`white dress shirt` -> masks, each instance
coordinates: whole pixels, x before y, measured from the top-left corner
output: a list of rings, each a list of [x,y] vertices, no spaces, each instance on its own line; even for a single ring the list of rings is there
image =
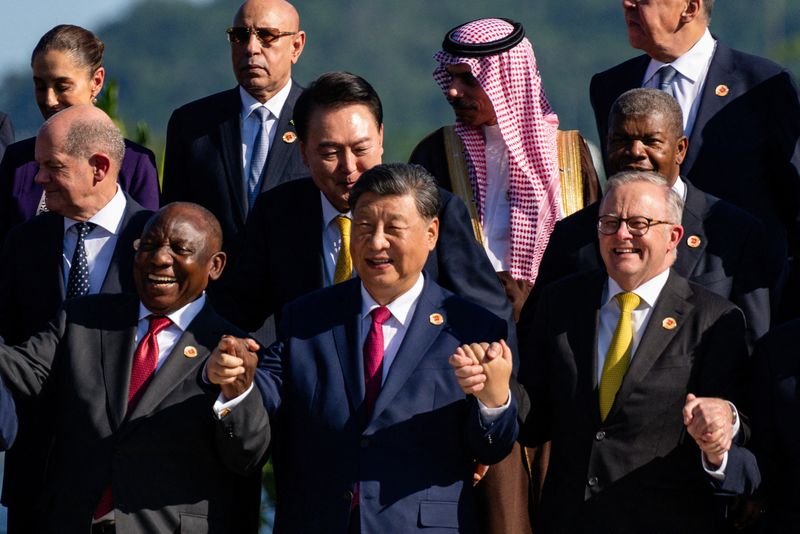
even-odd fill
[[[693,129],[698,109],[702,92],[710,65],[716,46],[716,42],[707,28],[699,41],[688,51],[671,63],[668,63],[678,72],[670,84],[676,99],[679,103],[683,113],[684,134],[689,137]],[[667,64],[651,58],[642,82],[642,87],[659,89],[657,72]]]
[[[261,121],[253,112],[257,107],[265,107],[269,112],[265,125],[268,134],[270,151],[272,147],[276,133],[275,126],[280,117],[281,112],[291,90],[292,83],[290,79],[283,88],[265,103],[261,103],[240,86],[239,90],[242,106],[240,118],[242,146],[242,171],[245,182],[248,180],[255,140],[258,133],[262,126]]]
[[[483,221],[484,245],[487,255],[496,271],[508,271],[510,267],[510,252],[511,210],[508,196],[509,186],[509,174],[508,151],[500,130],[499,125],[483,126],[485,139],[486,177],[486,194]]]
[[[341,246],[341,236],[338,224],[335,219],[340,215],[352,219],[350,211],[343,213],[338,211],[330,202],[324,194],[320,192],[321,205],[322,209],[322,224],[321,233],[323,256],[325,287],[333,285],[335,274],[337,260]],[[356,269],[353,265],[353,276],[356,276]]]
[[[116,193],[106,205],[87,221],[98,225],[84,238],[84,247],[86,252],[89,271],[89,294],[95,294],[99,293],[105,279],[121,229],[122,222],[127,202],[126,198],[118,184]],[[77,230],[72,228],[81,221],[78,221],[64,217],[64,231],[62,255],[64,288],[67,289],[69,273],[78,238]]]

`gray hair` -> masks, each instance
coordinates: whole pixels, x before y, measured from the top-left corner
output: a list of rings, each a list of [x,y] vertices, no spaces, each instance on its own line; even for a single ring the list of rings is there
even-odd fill
[[[667,121],[670,129],[677,139],[684,135],[682,110],[676,99],[665,92],[657,89],[643,88],[636,88],[625,92],[616,99],[609,113],[609,135],[615,123],[627,117],[634,117],[649,116],[660,113]]]
[[[360,196],[366,193],[373,193],[379,196],[395,195],[400,196],[413,194],[418,213],[423,219],[430,220],[437,216],[441,205],[441,201],[435,179],[420,165],[400,163],[379,164],[363,173],[351,190],[349,197],[349,205],[351,210],[355,210]]]
[[[119,169],[125,153],[125,146],[123,137],[119,129],[109,120],[80,119],[71,123],[65,137],[63,150],[72,157],[89,158],[94,154],[100,152],[107,153],[113,162],[115,168]]]
[[[624,185],[634,183],[648,183],[662,187],[665,192],[665,202],[667,211],[667,215],[672,223],[679,224],[682,218],[684,203],[680,195],[671,188],[668,181],[662,176],[656,173],[649,171],[624,171],[616,174],[609,178],[606,185],[606,191],[602,199],[607,198],[615,188]]]

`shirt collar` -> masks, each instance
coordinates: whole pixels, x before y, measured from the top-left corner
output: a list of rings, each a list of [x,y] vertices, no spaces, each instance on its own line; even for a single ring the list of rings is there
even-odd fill
[[[672,187],[673,191],[679,195],[685,203],[686,198],[686,194],[687,188],[685,182],[679,177],[678,177]]]
[[[669,276],[670,269],[667,269],[634,289],[633,293],[640,297],[641,301],[637,309],[654,306]],[[625,292],[610,276],[607,281],[606,292],[602,304],[604,306],[608,304],[614,296],[621,292]]]
[[[116,193],[109,202],[87,221],[93,223],[102,228],[112,235],[116,235],[120,229],[126,206],[127,200],[119,185],[117,184]],[[65,234],[71,227],[80,222],[66,217],[64,217],[64,230]]]
[[[413,286],[407,291],[396,298],[386,306],[392,315],[402,326],[407,327],[414,309],[424,287],[424,275],[421,273]],[[369,313],[374,309],[380,306],[367,291],[362,282],[361,285],[362,307],[361,311],[363,318],[367,318]]]
[[[242,103],[242,108],[241,117],[243,123],[257,107],[264,106],[278,120],[291,90],[292,84],[291,78],[281,90],[276,93],[273,97],[263,104],[252,96],[243,88],[239,85],[239,92]]]
[[[714,53],[716,42],[707,27],[704,34],[692,48],[669,64],[674,67],[679,74],[694,83],[702,76]],[[651,58],[644,77],[645,83],[649,82],[662,66],[668,64]]]
[[[175,325],[183,332],[199,313],[205,304],[206,300],[205,292],[203,292],[200,297],[180,308],[167,316],[172,322]],[[139,321],[143,320],[153,313],[144,306],[140,300],[139,309]]]
[[[349,211],[343,213],[337,210],[330,202],[321,190],[320,194],[324,228],[327,228],[333,220],[340,215],[343,215],[351,219],[351,212]]]

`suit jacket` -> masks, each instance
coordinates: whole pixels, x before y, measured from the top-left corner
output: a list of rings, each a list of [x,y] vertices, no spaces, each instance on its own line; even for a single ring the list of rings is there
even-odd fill
[[[700,451],[683,428],[682,411],[687,393],[729,399],[741,407],[742,383],[747,354],[742,313],[727,301],[671,272],[659,297],[605,423],[599,416],[597,336],[601,298],[608,277],[600,270],[564,279],[545,288],[533,319],[528,316],[519,322],[521,359],[519,380],[530,396],[530,404],[520,408],[524,419],[520,441],[531,445],[552,439],[552,451],[541,504],[543,532],[716,532],[722,515],[700,460]],[[744,423],[739,437],[745,441],[750,431]],[[670,316],[677,325],[671,329],[662,324]]]
[[[731,301],[743,310],[747,322],[748,341],[751,345],[769,330],[781,276],[786,266],[786,250],[783,241],[767,231],[763,223],[743,210],[702,191],[686,180],[686,200],[681,223],[686,234],[678,246],[677,259],[672,268],[680,275]],[[533,314],[539,294],[548,284],[570,274],[604,268],[599,249],[596,226],[599,213],[599,203],[595,203],[557,223],[542,260],[536,285],[523,313]],[[698,246],[689,246],[689,240]]]
[[[363,532],[478,532],[471,478],[475,460],[487,464],[496,463],[510,451],[517,433],[516,402],[487,429],[481,423],[476,399],[463,395],[447,360],[459,344],[503,338],[507,330],[504,322],[485,310],[453,295],[427,278],[414,315],[376,401],[372,418],[366,416],[363,359],[360,338],[361,309],[360,280],[354,279],[305,296],[285,307],[279,334],[281,341],[270,348],[257,373],[257,381],[274,425],[274,461],[278,493],[275,532],[312,532],[347,533],[355,483],[359,484],[361,528]],[[429,319],[434,312],[443,315],[444,322],[438,325]],[[321,445],[332,454],[318,454]],[[314,503],[314,513],[309,513],[309,503]]]
[[[36,138],[32,137],[10,145],[0,164],[0,205],[3,209],[0,213],[0,242],[12,228],[34,217],[42,197],[43,189],[41,185],[35,183],[34,179],[39,167],[34,158],[35,142]],[[125,139],[125,154],[118,177],[119,186],[131,197],[147,209],[156,210],[159,206],[159,185],[154,156],[151,150]]]
[[[797,415],[800,410],[800,359],[797,354],[797,348],[800,343],[800,320],[793,320],[775,329],[758,344],[753,360],[755,369],[752,394],[754,408],[752,416],[753,426],[753,445],[759,457],[759,462],[764,473],[767,502],[767,513],[765,517],[768,533],[800,532],[800,511],[797,505],[800,500],[800,488],[797,483],[800,473],[800,458],[797,445],[800,441],[800,428],[797,424]]]
[[[13,397],[0,378],[0,450],[6,450],[13,444],[17,432],[18,424],[16,412],[16,406]]]
[[[63,217],[48,211],[13,229],[5,242],[3,252],[4,261],[0,263],[0,336],[7,344],[19,344],[44,328],[56,315],[65,297],[62,254],[63,248]],[[22,420],[16,446],[7,453],[5,461],[2,503],[7,506],[25,510],[35,503],[40,493],[46,457],[52,437],[51,424],[52,414],[44,400],[20,400],[18,407]],[[128,196],[118,238],[100,293],[134,292],[132,269],[134,252],[133,241],[139,237],[152,212],[142,207]]]
[[[1,161],[6,147],[14,142],[15,138],[13,124],[10,118],[7,114],[0,112],[0,159]]]
[[[749,211],[765,221],[771,229],[783,227],[789,235],[789,250],[796,256],[800,247],[800,101],[796,84],[790,72],[768,60],[733,50],[719,40],[707,74],[689,144],[689,149],[681,170],[697,187]],[[629,89],[640,87],[650,58],[644,54],[593,76],[590,87],[590,94],[603,150],[605,155],[609,111],[615,99]],[[718,97],[716,88],[722,85],[727,87],[728,95]]]
[[[106,485],[112,484],[117,532],[257,532],[260,496],[260,463],[269,439],[269,423],[259,395],[250,395],[225,418],[217,421],[211,410],[220,389],[205,382],[201,374],[206,360],[222,335],[239,332],[206,305],[188,327],[131,412],[126,414],[139,302],[135,295],[92,295],[68,301],[46,330],[17,347],[0,346],[0,374],[17,396],[28,397],[39,395],[45,381],[53,396],[54,440],[48,464],[41,514],[43,532],[89,533],[92,516]],[[184,357],[186,347],[196,347],[197,358]]]
[[[162,199],[164,204],[175,201],[188,201],[197,203],[207,208],[219,219],[223,232],[225,250],[236,255],[249,212],[245,179],[242,174],[242,144],[240,118],[242,104],[238,87],[187,104],[174,111],[168,123]],[[302,90],[293,80],[292,87],[275,128],[275,138],[269,152],[260,191],[265,191],[285,181],[309,175],[299,150],[299,141],[286,142],[283,138],[284,133],[296,132],[291,122],[294,105]]]

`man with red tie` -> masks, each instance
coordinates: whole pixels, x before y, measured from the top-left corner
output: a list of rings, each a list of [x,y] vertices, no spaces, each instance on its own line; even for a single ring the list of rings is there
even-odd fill
[[[41,506],[40,532],[206,532],[257,532],[260,499],[259,468],[269,440],[269,422],[259,395],[250,395],[256,359],[247,360],[247,371],[235,382],[219,388],[202,378],[205,362],[223,334],[239,332],[206,303],[205,287],[221,275],[225,263],[220,225],[211,213],[195,204],[177,203],[164,207],[150,219],[135,246],[134,277],[137,294],[90,295],[66,301],[48,328],[16,347],[0,346],[0,376],[17,397],[28,398],[43,394],[54,416],[55,426]]]
[[[301,297],[284,308],[277,342],[268,351],[255,376],[275,430],[272,446],[278,493],[274,533],[323,532],[333,533],[382,532],[408,533],[431,529],[454,529],[466,533],[479,532],[472,477],[475,462],[494,464],[510,451],[517,433],[516,404],[509,392],[510,358],[495,358],[486,366],[496,373],[495,386],[469,398],[462,393],[446,360],[461,344],[501,340],[507,336],[506,321],[440,287],[422,269],[438,238],[440,199],[434,179],[421,167],[402,164],[379,165],[363,173],[348,194],[352,217],[350,251],[358,277]],[[222,384],[241,372],[238,358],[221,353],[209,362],[209,381]]]

